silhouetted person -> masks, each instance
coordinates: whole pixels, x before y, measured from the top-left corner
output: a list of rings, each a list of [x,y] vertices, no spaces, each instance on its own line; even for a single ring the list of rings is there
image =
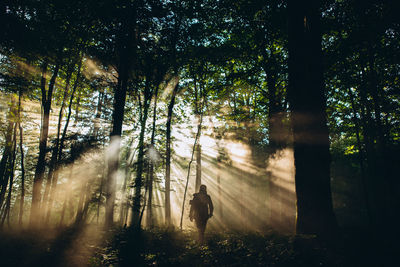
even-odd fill
[[[190,213],[189,217],[191,221],[195,220],[196,226],[198,228],[199,238],[199,242],[202,243],[204,242],[204,233],[206,228],[207,220],[213,216],[213,204],[211,198],[207,193],[207,189],[205,185],[201,185],[198,193],[195,193],[192,200],[190,202],[191,206],[190,209]]]

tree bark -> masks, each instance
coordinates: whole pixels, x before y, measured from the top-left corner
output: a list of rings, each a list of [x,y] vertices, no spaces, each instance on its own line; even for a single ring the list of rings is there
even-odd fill
[[[154,176],[154,169],[155,159],[150,156],[149,169],[149,178],[148,191],[149,189],[148,195],[147,216],[147,224],[149,227],[153,227],[153,223],[152,202],[153,186]],[[158,85],[154,94],[155,98],[154,100],[153,115],[152,127],[151,142],[150,149],[155,150],[155,142],[156,120],[157,102],[158,94]]]
[[[3,215],[1,223],[1,227],[3,227],[5,219],[8,218],[8,227],[10,227],[10,223],[9,221],[10,217],[11,199],[12,192],[14,180],[14,172],[16,156],[16,141],[17,125],[16,127],[17,122],[15,122],[14,125],[13,135],[12,156],[9,168],[10,168],[9,175],[10,176],[9,181],[9,186],[7,198],[5,207],[2,215]]]
[[[196,176],[195,191],[198,192],[200,188],[201,182],[202,184],[201,175],[201,146],[202,145],[198,144],[196,146]]]
[[[146,128],[146,124],[148,116],[148,112],[151,100],[150,80],[146,80],[145,90],[144,95],[144,102],[142,106],[143,110],[141,113],[141,129],[139,137],[138,152],[137,166],[136,177],[134,187],[135,191],[132,210],[132,226],[136,226],[140,227],[139,222],[140,224],[140,212],[141,200],[142,180],[144,161],[144,137]]]
[[[12,156],[12,147],[13,143],[12,136],[15,123],[14,122],[14,115],[16,114],[15,105],[15,101],[14,96],[11,96],[11,103],[9,111],[7,115],[7,122],[8,120],[7,131],[5,137],[5,146],[0,164],[0,208],[2,207],[9,179],[9,169],[10,163]]]
[[[53,91],[58,73],[60,65],[57,63],[53,72],[52,78],[50,79],[49,86],[47,93],[45,87],[46,81],[47,63],[45,62],[42,67],[42,79],[41,83],[42,101],[43,112],[39,146],[39,154],[37,163],[35,171],[34,181],[32,195],[32,202],[30,218],[30,225],[35,227],[39,225],[40,218],[42,217],[41,204],[41,194],[43,179],[45,168],[45,159],[47,152],[47,142],[48,136],[51,105]]]
[[[65,191],[64,197],[64,201],[62,209],[60,218],[59,227],[63,226],[64,222],[65,214],[67,207],[67,205],[70,199],[71,199],[69,195]],[[73,167],[74,167],[73,162],[70,167],[69,178],[70,181],[72,181]]]
[[[330,183],[330,167],[329,136],[326,115],[326,101],[324,93],[324,86],[322,66],[320,18],[320,1],[303,1],[289,0],[288,5],[289,49],[289,100],[291,111],[291,119],[294,141],[293,145],[295,162],[295,182],[297,197],[297,214],[296,231],[300,234],[316,234],[322,237],[333,237],[337,229],[336,219],[333,210]]]
[[[178,78],[175,79],[177,79],[176,84],[172,93],[171,99],[169,104],[168,107],[168,112],[166,126],[166,165],[165,188],[165,224],[170,226],[171,222],[171,213],[170,192],[170,183],[171,175],[170,171],[171,167],[171,128],[172,122],[173,108],[175,103],[175,99],[178,91],[179,86],[178,85]]]
[[[128,83],[128,67],[125,63],[120,69],[118,80],[118,84],[115,90],[114,97],[114,103],[113,105],[114,109],[112,117],[112,130],[110,136],[110,141],[113,147],[115,145],[115,150],[112,155],[109,156],[108,163],[108,168],[105,186],[106,204],[105,225],[106,229],[112,226],[114,222],[114,212],[116,181],[116,176],[118,169],[119,162],[120,142],[120,137],[121,137],[125,103]]]
[[[21,103],[22,93],[21,89],[19,93],[18,108],[18,118],[19,138],[20,159],[21,161],[21,195],[20,199],[19,216],[19,225],[22,226],[23,218],[24,205],[25,195],[25,173],[24,160],[23,139],[23,129],[21,125]]]
[[[181,216],[180,221],[180,227],[182,230],[183,225],[184,207],[185,207],[186,197],[189,180],[190,175],[191,165],[194,159],[194,156],[196,148],[201,132],[202,125],[203,113],[201,112],[199,120],[198,127],[194,142],[191,157],[191,159],[188,165],[188,170],[186,179],[186,183],[185,188],[184,195],[183,199]]]
[[[68,93],[69,89],[70,81],[72,74],[72,69],[68,71],[66,79],[66,84],[64,90],[63,97],[61,105],[59,112],[57,128],[55,144],[52,150],[52,154],[49,166],[47,181],[43,198],[43,204],[45,205],[42,210],[46,210],[45,219],[45,223],[47,223],[50,217],[51,210],[50,206],[53,202],[53,199],[54,189],[58,180],[58,174],[55,172],[58,166],[57,162],[59,161],[58,157],[60,146],[59,147],[60,141],[60,137],[63,114]]]
[[[361,176],[362,190],[364,195],[364,199],[367,213],[367,218],[370,225],[372,225],[371,209],[370,204],[370,197],[368,191],[365,171],[364,160],[365,158],[360,136],[360,126],[357,117],[357,109],[355,105],[354,96],[352,93],[350,87],[348,90],[352,111],[353,111],[353,120],[355,127],[356,137],[358,149],[359,151],[358,155],[359,165],[360,163]]]

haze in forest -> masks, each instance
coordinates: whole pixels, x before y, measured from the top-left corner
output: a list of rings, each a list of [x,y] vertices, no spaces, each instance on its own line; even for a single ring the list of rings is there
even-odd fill
[[[34,233],[47,232],[55,241],[70,236],[71,244],[64,254],[72,255],[75,248],[82,253],[71,257],[79,262],[82,255],[105,243],[109,232],[134,247],[142,241],[132,241],[130,233],[145,233],[140,238],[157,236],[158,231],[179,231],[183,248],[192,246],[184,240],[199,229],[189,218],[190,202],[203,183],[214,204],[214,214],[208,220],[206,233],[212,246],[223,234],[234,233],[238,235],[276,233],[295,247],[315,239],[320,247],[338,245],[355,229],[363,233],[349,238],[360,242],[367,233],[372,233],[370,243],[383,243],[382,249],[391,247],[398,230],[396,217],[400,205],[398,172],[399,160],[399,115],[400,25],[396,11],[400,5],[394,0],[259,1],[203,0],[198,1],[102,0],[28,1],[3,1],[0,5],[0,187],[0,234],[11,230],[16,241],[25,230]],[[137,258],[149,262],[163,254],[137,252]],[[83,240],[92,240],[94,245],[77,244]]]

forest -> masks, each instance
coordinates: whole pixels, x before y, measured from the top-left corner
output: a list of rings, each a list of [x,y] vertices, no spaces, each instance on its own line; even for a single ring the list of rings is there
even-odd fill
[[[0,266],[396,266],[399,236],[400,182],[397,169],[400,165],[400,2],[395,0],[126,0],[1,0],[0,8]],[[204,184],[214,206],[207,223],[204,242],[198,240],[198,220],[192,221],[192,198]]]

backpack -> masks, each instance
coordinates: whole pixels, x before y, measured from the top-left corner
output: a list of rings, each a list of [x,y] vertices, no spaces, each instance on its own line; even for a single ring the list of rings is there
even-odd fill
[[[208,211],[208,200],[209,196],[206,194],[195,193],[193,198],[190,202],[190,204],[193,206],[191,207],[193,210],[195,219],[201,219],[205,220],[208,219],[209,214]]]

